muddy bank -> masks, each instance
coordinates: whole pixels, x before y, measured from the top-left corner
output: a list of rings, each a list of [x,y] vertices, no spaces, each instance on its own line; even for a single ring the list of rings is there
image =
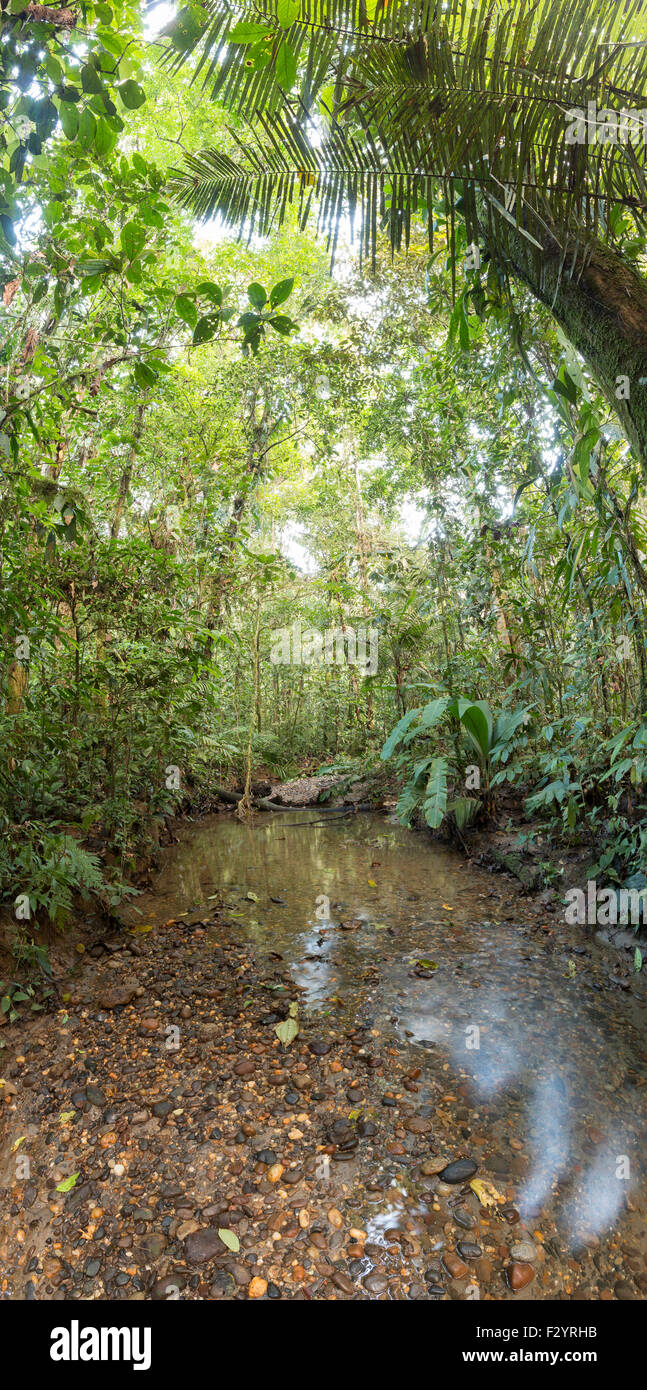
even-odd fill
[[[352,823],[292,826],[289,814],[250,829],[227,816],[186,828],[168,852],[153,894],[139,901],[131,927],[94,961],[81,960],[62,1009],[27,1024],[3,1059],[1,1168],[5,1211],[0,1239],[4,1298],[212,1298],[413,1299],[641,1299],[647,1289],[644,1234],[645,1006],[641,983],[584,934],[577,937],[493,878],[378,817],[353,817]],[[299,1032],[288,1048],[275,1033],[296,1003]]]

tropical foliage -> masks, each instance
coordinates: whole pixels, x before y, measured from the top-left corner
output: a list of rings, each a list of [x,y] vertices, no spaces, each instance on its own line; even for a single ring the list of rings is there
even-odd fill
[[[592,3],[397,5],[311,0],[185,6],[162,36],[134,3],[47,12],[12,2],[2,11],[0,209],[1,330],[0,483],[2,698],[0,704],[0,891],[17,951],[28,952],[35,921],[63,924],[88,893],[112,912],[155,847],[169,813],[214,805],[219,790],[324,766],[372,777],[407,820],[462,836],[506,807],[584,845],[610,875],[643,863],[647,834],[645,803],[647,569],[644,196],[642,166],[631,141],[566,142],[567,111],[640,106],[645,62],[642,6]]]

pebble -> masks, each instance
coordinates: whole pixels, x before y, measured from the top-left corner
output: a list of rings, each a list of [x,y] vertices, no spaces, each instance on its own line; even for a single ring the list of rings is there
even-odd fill
[[[478,1170],[478,1165],[474,1160],[467,1158],[461,1158],[450,1163],[440,1171],[440,1178],[444,1183],[452,1185],[466,1182],[474,1176]]]
[[[378,1295],[386,1291],[388,1284],[388,1280],[385,1276],[377,1274],[369,1274],[363,1280],[363,1285],[369,1293]]]
[[[510,1252],[511,1258],[515,1261],[520,1261],[523,1263],[532,1263],[537,1257],[537,1248],[532,1242],[526,1241],[520,1241],[512,1246]]]
[[[216,1230],[209,1228],[190,1233],[185,1242],[185,1253],[187,1260],[191,1263],[204,1263],[223,1251],[223,1244]]]
[[[444,1252],[442,1262],[448,1274],[454,1279],[463,1279],[468,1273],[468,1266],[458,1255],[451,1251]]]
[[[483,1253],[480,1245],[476,1242],[460,1241],[457,1245],[457,1252],[463,1260],[474,1261],[479,1259]]]
[[[535,1272],[530,1264],[521,1262],[516,1262],[506,1267],[506,1274],[509,1285],[513,1292],[519,1292],[529,1285],[535,1279]]]
[[[350,1278],[342,1272],[338,1272],[334,1274],[333,1283],[343,1292],[351,1296],[355,1292],[355,1288]]]

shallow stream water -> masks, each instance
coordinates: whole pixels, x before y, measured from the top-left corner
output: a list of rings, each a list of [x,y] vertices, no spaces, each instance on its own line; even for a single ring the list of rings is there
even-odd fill
[[[483,1135],[491,1172],[516,1173],[517,1207],[526,1223],[543,1210],[572,1247],[629,1219],[639,1240],[644,1180],[642,1155],[647,1124],[647,1007],[640,981],[631,978],[615,953],[571,926],[518,895],[509,880],[493,877],[453,852],[378,815],[322,818],[317,809],[258,816],[250,827],[231,816],[212,817],[182,831],[179,842],[167,852],[152,892],[139,898],[130,919],[148,925],[219,904],[232,935],[241,935],[265,956],[276,952],[300,989],[300,1008],[317,1013],[332,1029],[364,1024],[377,1036],[407,1042],[413,1066],[421,1066],[420,1092],[424,1102],[427,1068],[441,1064],[456,1089],[455,1122],[465,1140],[478,1129]]]

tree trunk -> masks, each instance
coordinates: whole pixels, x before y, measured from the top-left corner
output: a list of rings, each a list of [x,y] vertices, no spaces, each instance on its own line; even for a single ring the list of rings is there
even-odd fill
[[[111,539],[118,539],[124,509],[131,482],[133,468],[136,460],[139,444],[143,430],[143,424],[147,401],[143,401],[138,404],[133,433],[133,443],[129,455],[128,461],[121,475],[115,512],[111,528]]]
[[[637,457],[647,467],[647,385],[639,385],[639,380],[647,375],[647,281],[611,249],[596,242],[588,251],[583,245],[570,244],[563,253],[556,236],[545,233],[543,255],[520,232],[489,216],[480,202],[481,231],[490,250],[497,260],[504,260],[508,272],[520,279],[550,311],[597,377],[604,392],[618,416]]]

